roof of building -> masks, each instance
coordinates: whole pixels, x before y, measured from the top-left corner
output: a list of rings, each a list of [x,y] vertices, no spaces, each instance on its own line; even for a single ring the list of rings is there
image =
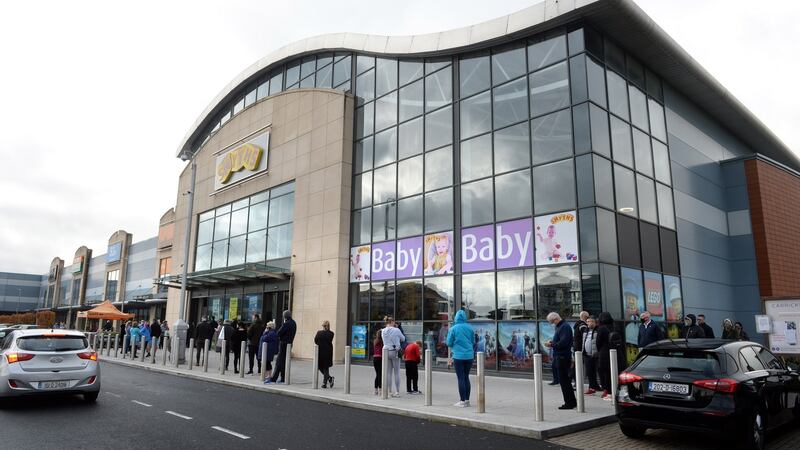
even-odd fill
[[[194,151],[190,146],[226,103],[230,101],[242,84],[250,82],[276,65],[291,58],[318,51],[341,50],[396,56],[419,56],[442,55],[484,48],[581,20],[614,39],[666,82],[687,97],[753,150],[796,169],[800,169],[800,158],[790,149],[749,110],[712,76],[631,0],[547,0],[514,13],[471,26],[436,33],[406,36],[386,36],[351,33],[328,34],[304,39],[283,47],[262,58],[235,77],[212,101],[199,116],[179,145],[177,156]]]

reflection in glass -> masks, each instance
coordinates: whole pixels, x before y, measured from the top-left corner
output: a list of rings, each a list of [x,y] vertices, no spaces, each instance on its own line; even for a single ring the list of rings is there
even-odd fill
[[[675,229],[675,221],[674,212],[672,191],[670,187],[657,183],[658,212],[659,222],[661,226],[672,229]]]
[[[531,120],[532,145],[533,161],[534,165],[566,158],[572,155],[572,127],[569,109],[561,111]]]
[[[495,129],[524,120],[528,119],[527,100],[526,94],[527,86],[525,78],[520,78],[516,80],[495,88],[493,91],[493,123]]]
[[[525,60],[525,49],[521,47],[508,50],[492,55],[492,77],[493,85],[497,85],[516,78],[526,73]]]
[[[269,222],[270,226],[286,223],[291,221],[293,217],[294,203],[294,193],[290,194],[273,199],[270,203]]]
[[[354,208],[359,208],[364,206],[368,206],[372,204],[372,172],[367,172],[360,175],[356,175],[354,178],[354,185],[353,189],[354,193],[354,197],[353,204]]]
[[[399,64],[399,70],[400,84],[401,86],[416,80],[423,76],[423,66],[422,62],[414,61],[401,61]]]
[[[450,103],[452,100],[452,79],[451,68],[448,67],[425,78],[425,108],[427,112]]]
[[[273,259],[291,257],[292,224],[281,225],[281,226],[270,228],[268,231],[267,260]]]
[[[323,88],[332,88],[332,81],[333,65],[328,65],[318,70],[316,74],[316,86]]]
[[[575,188],[573,166],[572,159],[540,166],[533,168],[534,192],[534,201],[535,213],[538,215],[552,212],[568,210],[575,208]]]
[[[492,158],[491,135],[488,134],[461,142],[461,181],[465,182],[491,175],[492,173]]]
[[[396,223],[396,217],[397,211],[395,202],[390,202],[373,208],[373,217],[372,240],[375,242],[390,240],[395,239]]]
[[[230,236],[238,236],[246,233],[248,225],[248,209],[239,209],[241,210],[234,211],[231,215]]]
[[[394,282],[388,281],[372,283],[372,290],[370,296],[370,320],[375,321],[383,321],[385,316],[394,314],[394,302],[395,294],[394,289],[395,287]]]
[[[376,134],[374,144],[374,163],[375,167],[379,167],[388,163],[395,161],[397,157],[397,128],[395,127]]]
[[[548,112],[563,108],[569,104],[569,89],[567,63],[563,62],[534,73],[530,75],[530,93],[531,115],[535,117]]]
[[[614,190],[612,174],[612,163],[606,159],[594,154],[593,159],[594,185],[595,189],[595,200],[597,204],[613,210],[615,205],[614,198]]]
[[[518,270],[497,272],[497,299],[499,320],[516,320],[535,319],[535,299],[534,295],[535,287],[535,271],[532,269]]]
[[[607,70],[608,96],[610,112],[626,120],[629,120],[628,107],[628,99],[627,95],[628,91],[626,82],[621,76],[610,70]]]
[[[374,203],[377,204],[397,199],[396,190],[396,164],[391,164],[374,171]]]
[[[213,232],[214,220],[207,220],[200,223],[198,227],[198,238],[197,245],[209,243],[213,240]]]
[[[398,215],[398,224],[397,237],[402,238],[423,234],[423,196],[417,196],[404,199],[397,202],[398,206],[397,217]]]
[[[670,163],[668,149],[664,144],[656,140],[652,140],[653,161],[654,163],[656,180],[666,184],[671,184],[670,179]]]
[[[373,139],[372,137],[356,142],[355,146],[354,169],[356,173],[371,169],[373,162]]]
[[[502,173],[507,171],[530,166],[530,140],[528,124],[527,121],[501,130],[494,133],[494,167],[495,173]]]
[[[470,226],[492,222],[494,214],[493,209],[493,187],[492,178],[461,185],[461,204],[462,226]]]
[[[462,275],[462,306],[467,312],[469,319],[496,319],[498,314],[496,307],[495,294],[494,272],[488,273],[468,274]]]
[[[404,123],[400,125],[398,142],[399,148],[399,159],[403,159],[410,156],[422,153],[423,149],[423,118],[418,118]]]
[[[392,59],[386,59],[378,58],[376,64],[376,95],[380,96],[397,88],[397,61]]]
[[[537,269],[538,311],[539,317],[544,317],[551,312],[559,313],[563,319],[568,320],[578,316],[582,308],[581,291],[578,265],[563,265],[556,267],[546,267]]]
[[[381,130],[389,126],[395,125],[397,122],[397,93],[393,92],[378,99],[375,103],[375,130]]]
[[[198,271],[206,270],[210,269],[211,263],[211,244],[205,245],[198,245],[195,258],[195,270]]]
[[[214,239],[215,241],[229,237],[230,214],[218,215],[215,220],[214,235]]]
[[[648,116],[646,98],[645,94],[634,86],[630,85],[629,87],[631,119],[633,125],[645,131],[649,131]]]
[[[231,238],[229,242],[228,253],[228,259],[227,266],[233,266],[245,263],[246,240],[246,236],[242,235],[240,236]]]
[[[427,233],[452,229],[453,225],[453,190],[449,188],[426,194],[425,199],[425,232]]]
[[[611,136],[613,153],[613,157],[615,161],[629,167],[633,167],[633,156],[631,142],[631,128],[627,123],[611,115],[611,120],[610,124],[611,128]]]
[[[452,276],[442,276],[436,277],[426,278],[424,288],[424,307],[423,320],[440,320],[444,321],[449,320],[453,317],[454,301],[454,281]]]
[[[403,160],[398,163],[398,193],[400,198],[416,194],[421,193],[423,189],[423,158],[421,155],[416,157]]]
[[[648,106],[651,130],[651,134],[663,142],[667,142],[666,130],[663,107],[659,103],[652,99],[648,99]]]
[[[356,120],[356,138],[361,138],[373,134],[374,130],[374,103],[369,103],[355,110]]]
[[[528,64],[531,71],[544,67],[566,58],[566,36],[562,35],[528,46]]]
[[[396,287],[396,315],[395,319],[400,320],[422,320],[422,279],[413,279],[398,281]]]
[[[593,58],[587,57],[586,61],[587,65],[587,73],[589,93],[589,99],[593,102],[605,108],[607,104],[606,99],[606,90],[605,71],[600,63],[596,62]]]
[[[425,146],[426,150],[434,149],[452,143],[452,107],[447,107],[425,116]]]
[[[261,230],[259,231],[250,233],[247,237],[247,245],[246,262],[261,262],[265,260],[267,236],[267,230]]]
[[[491,129],[491,103],[490,92],[487,91],[462,101],[460,105],[461,137],[465,138],[486,132]]]
[[[423,112],[423,80],[419,81],[404,87],[399,90],[400,105],[399,120],[402,121],[421,115]]]
[[[351,78],[351,66],[350,55],[334,63],[334,76],[333,83],[334,87],[339,87],[343,83],[347,81]]]
[[[213,243],[211,269],[215,269],[225,267],[227,263],[227,252],[228,240],[223,240]]]
[[[369,243],[371,238],[371,216],[372,208],[365,208],[365,209],[354,211],[353,216],[352,229],[352,240],[355,245]]]
[[[592,147],[593,151],[607,157],[611,158],[611,151],[609,137],[609,130],[608,113],[593,104],[590,104],[591,137]]]
[[[617,211],[634,217],[638,217],[634,175],[632,171],[621,166],[614,164],[614,180],[616,201],[618,206]]]
[[[521,171],[495,177],[495,191],[496,221],[502,221],[531,215],[531,188],[530,171],[527,169]]]
[[[650,143],[650,137],[644,133],[634,128],[633,133],[633,142],[635,163],[637,171],[653,178],[653,164]]]
[[[453,185],[453,172],[452,151],[452,147],[447,147],[425,154],[425,187],[426,191],[434,190],[443,187]]]
[[[590,206],[595,204],[594,193],[594,180],[592,164],[593,155],[582,155],[575,158],[576,170],[576,176],[578,203],[579,208]]]
[[[636,174],[639,215],[641,219],[649,221],[653,223],[657,223],[657,217],[656,198],[654,182],[649,178]]]
[[[600,208],[596,208],[597,220],[598,246],[598,253],[600,260],[613,263],[617,263],[617,244],[616,221],[616,216],[613,212]]]
[[[490,84],[489,56],[480,56],[479,57],[467,58],[461,60],[459,73],[460,81],[460,94],[461,98],[465,98],[473,94],[489,88]]]
[[[595,208],[586,208],[578,211],[579,219],[580,251],[581,261],[593,261],[598,259],[596,220]]]

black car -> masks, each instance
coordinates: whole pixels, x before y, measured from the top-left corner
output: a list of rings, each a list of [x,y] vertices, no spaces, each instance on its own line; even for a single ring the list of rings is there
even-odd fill
[[[641,438],[648,428],[667,429],[695,432],[711,432],[727,438],[734,438],[737,444],[744,448],[763,448],[767,431],[800,418],[800,373],[788,368],[766,348],[757,343],[710,339],[682,340],[661,340],[644,348],[629,369],[620,374],[616,411],[621,431],[630,438]]]

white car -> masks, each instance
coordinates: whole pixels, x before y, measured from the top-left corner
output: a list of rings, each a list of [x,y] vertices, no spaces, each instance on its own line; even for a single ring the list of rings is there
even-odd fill
[[[17,396],[73,393],[82,395],[87,402],[97,401],[101,386],[101,376],[97,353],[91,347],[86,337],[81,332],[64,330],[33,329],[31,330],[15,330],[5,336],[0,347],[0,400]]]

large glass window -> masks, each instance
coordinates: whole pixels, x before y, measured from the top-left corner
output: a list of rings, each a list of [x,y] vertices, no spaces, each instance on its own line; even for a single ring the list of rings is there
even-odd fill
[[[650,143],[650,138],[644,133],[634,128],[633,133],[633,144],[636,170],[650,177],[653,177],[653,164]]]
[[[613,116],[612,115],[610,124],[611,128],[611,135],[613,154],[614,160],[628,167],[633,167],[634,161],[631,140],[631,127],[625,122]]]
[[[421,115],[424,110],[424,90],[423,81],[421,80],[404,87],[399,90],[399,98],[400,105],[399,118],[401,122],[408,119]]]
[[[538,314],[541,319],[551,312],[556,312],[565,320],[578,315],[582,308],[579,269],[578,265],[564,265],[555,267],[545,267],[537,269]]]
[[[425,187],[426,191],[438,189],[442,187],[453,185],[453,172],[452,149],[450,146],[438,150],[430,152],[425,155]]]
[[[501,173],[521,168],[530,166],[530,141],[528,121],[500,130],[494,133],[494,169],[495,173]]]
[[[506,220],[531,215],[531,187],[530,172],[527,168],[526,170],[519,171],[496,177],[495,184],[496,191],[495,193],[496,221]]]
[[[423,196],[417,196],[404,199],[397,202],[398,206],[397,216],[398,218],[398,227],[397,234],[398,238],[413,236],[422,234],[423,230]]]
[[[530,75],[530,93],[531,115],[535,117],[549,112],[563,108],[569,104],[569,89],[567,63],[563,62],[541,70]]]
[[[376,204],[394,200],[397,198],[396,191],[396,174],[397,169],[395,164],[390,165],[374,170],[374,201]]]
[[[566,36],[560,35],[528,46],[528,62],[530,70],[535,70],[549,65],[566,58]]]
[[[450,103],[452,99],[452,76],[450,66],[437,72],[432,75],[426,77],[425,82],[425,107],[426,111],[433,110]]]
[[[503,127],[507,125],[519,122],[528,118],[527,99],[526,91],[527,87],[526,78],[520,78],[516,80],[495,88],[493,91],[493,123],[495,129]]]
[[[397,61],[392,59],[384,59],[378,58],[376,62],[376,95],[380,96],[397,88],[397,78],[398,74],[397,70]]]
[[[672,189],[669,187],[659,183],[656,183],[657,187],[658,217],[660,225],[671,229],[675,229],[675,221]]]
[[[535,319],[536,317],[534,292],[536,287],[535,280],[535,271],[532,269],[518,270],[497,272],[497,306],[498,320],[518,320]]]
[[[423,118],[418,118],[401,124],[399,128],[398,148],[399,156],[399,160],[423,152]]]
[[[575,207],[575,189],[573,165],[572,159],[536,167],[533,170],[534,194],[534,208],[537,215],[553,212],[574,209]]]
[[[424,310],[423,319],[427,320],[448,321],[453,317],[454,301],[454,281],[452,276],[431,277],[425,280],[424,293]]]
[[[465,182],[488,176],[492,174],[492,148],[491,135],[489,134],[461,142],[461,181]]]
[[[656,180],[665,184],[671,184],[670,169],[670,161],[667,146],[656,140],[652,140],[653,159],[655,170],[655,176]]]
[[[633,172],[630,170],[618,165],[614,165],[614,180],[617,209],[621,213],[637,217],[636,185]]]
[[[375,135],[374,162],[375,167],[377,167],[393,162],[397,159],[397,128],[395,127],[381,132]]]
[[[533,162],[536,165],[565,158],[572,155],[573,151],[572,142],[572,125],[569,111],[568,109],[534,119],[531,121],[531,125]]]
[[[406,320],[422,320],[422,280],[418,279],[413,280],[405,280],[397,282],[396,293],[396,319],[401,321]]]
[[[653,136],[659,139],[663,142],[667,142],[667,136],[664,115],[664,109],[659,103],[652,99],[648,99],[648,108],[650,121],[651,133]]]
[[[452,107],[447,107],[425,116],[425,146],[426,150],[433,149],[452,143]]]
[[[427,233],[452,229],[453,225],[453,192],[450,188],[426,194],[425,199],[425,232]]]
[[[421,155],[416,157],[403,160],[398,163],[398,193],[400,198],[421,193],[423,189],[423,158]]]
[[[462,101],[460,105],[461,110],[460,115],[461,137],[466,138],[489,131],[491,128],[491,101],[490,92],[487,91]]]
[[[653,223],[657,223],[657,219],[656,196],[654,182],[650,179],[641,175],[636,175],[638,201],[639,209],[639,217],[642,219]]]
[[[459,69],[460,83],[460,94],[461,98],[465,98],[490,87],[490,68],[488,56],[478,56],[480,57],[466,58],[461,60]]]
[[[609,109],[613,114],[626,120],[629,120],[628,105],[628,93],[626,81],[618,74],[608,69],[607,77]]]
[[[503,51],[492,55],[492,79],[494,86],[516,78],[526,73],[525,60],[525,49],[521,47]]]
[[[375,120],[375,126],[376,130],[381,130],[397,123],[397,93],[393,92],[382,97],[376,101],[375,112],[376,115]]]
[[[493,219],[493,191],[492,178],[461,185],[461,198],[462,226],[470,226],[485,223],[490,223]]]
[[[373,233],[372,240],[377,242],[386,240],[395,239],[396,235],[396,215],[397,211],[395,202],[391,202],[373,208]]]
[[[467,274],[462,275],[462,306],[466,311],[469,319],[496,319],[497,315],[495,289],[495,273],[489,273]]]

